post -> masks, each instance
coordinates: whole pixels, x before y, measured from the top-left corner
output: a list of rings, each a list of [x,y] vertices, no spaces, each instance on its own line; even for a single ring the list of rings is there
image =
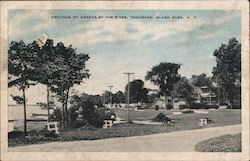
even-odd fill
[[[111,88],[110,89],[110,106],[112,106],[112,94],[111,90],[113,86],[111,85],[107,87]]]
[[[129,99],[129,95],[130,81],[130,75],[135,73],[126,72],[128,73],[123,73],[126,74],[128,77],[128,87],[127,100],[127,106],[128,104],[127,113],[127,122],[129,122],[129,103],[130,105]]]

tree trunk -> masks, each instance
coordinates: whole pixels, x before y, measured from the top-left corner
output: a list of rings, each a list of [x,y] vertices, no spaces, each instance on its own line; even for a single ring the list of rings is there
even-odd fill
[[[166,110],[167,108],[167,97],[165,93],[164,96],[164,105],[163,105]]]
[[[27,133],[27,129],[26,118],[26,101],[25,92],[25,88],[24,87],[22,88],[24,103],[23,101],[24,115],[24,133],[26,134]]]
[[[67,90],[65,102],[65,107],[66,121],[66,125],[68,125],[69,119],[68,112],[68,108],[67,103],[68,105],[69,92],[70,88],[67,89]]]
[[[49,98],[49,85],[47,85],[47,107],[48,119],[48,123],[50,120],[50,116],[49,111],[50,107],[49,102],[50,101]]]
[[[64,128],[64,99],[62,102],[62,128]]]

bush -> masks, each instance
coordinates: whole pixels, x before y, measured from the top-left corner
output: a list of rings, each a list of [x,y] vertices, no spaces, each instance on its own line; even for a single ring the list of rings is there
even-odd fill
[[[87,123],[87,124],[77,129],[80,131],[87,131],[96,130],[97,128]]]
[[[47,142],[54,141],[58,141],[59,139],[59,135],[55,134],[55,132],[49,131],[46,129],[44,129],[39,131],[35,130],[28,132],[25,136],[24,134],[20,135],[18,135],[22,133],[18,132],[19,134],[14,137],[9,137],[8,140],[8,145],[10,146],[14,146],[20,144],[34,144]],[[12,132],[11,136],[13,134]]]
[[[182,112],[184,114],[190,113],[193,113],[195,111],[190,110],[187,110]]]
[[[90,124],[96,127],[102,127],[103,124],[106,119],[112,120],[114,121],[116,117],[116,116],[114,112],[111,110],[107,108],[103,107],[104,108],[96,108],[94,112],[94,114],[95,116],[89,120],[88,121]],[[111,118],[112,115],[115,116],[115,118]]]
[[[49,117],[51,117],[51,120],[57,121],[61,121],[62,119],[62,110],[59,108],[55,108],[53,114]]]
[[[159,113],[155,118],[154,116],[153,121],[162,122],[168,122],[172,120],[169,118],[164,114],[162,113]]]
[[[173,106],[169,104],[166,106],[167,111],[168,110],[173,109]]]
[[[11,131],[13,132],[9,132],[8,135],[8,139],[11,139],[20,137],[24,136],[24,132],[20,131]]]
[[[187,109],[189,107],[183,104],[180,104],[179,107],[179,109]]]
[[[85,100],[87,101],[81,101],[70,108],[71,127],[78,128],[86,125],[87,123],[93,126],[98,127],[102,127],[103,124],[105,119],[110,119],[115,120],[115,119],[116,115],[115,114],[112,110],[109,109],[104,107],[100,108],[94,105],[90,100]],[[81,115],[82,116],[80,120],[79,115]],[[115,118],[111,118],[112,114],[114,117]]]
[[[220,107],[216,105],[212,105],[200,103],[193,103],[190,105],[190,109],[217,109]]]

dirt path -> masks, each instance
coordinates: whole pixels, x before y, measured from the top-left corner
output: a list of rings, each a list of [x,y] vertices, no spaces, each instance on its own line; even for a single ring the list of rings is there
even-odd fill
[[[241,125],[233,125],[231,126],[217,127],[209,128],[194,130],[182,131],[167,133],[156,134],[150,135],[129,137],[115,138],[106,139],[90,141],[83,141],[61,142],[56,142],[43,144],[23,146],[11,148],[9,148],[9,151],[17,151],[48,152],[54,152],[58,151],[63,152],[63,151],[76,152],[190,152],[194,151],[194,146],[199,142],[211,138],[223,135],[230,134],[241,133]]]

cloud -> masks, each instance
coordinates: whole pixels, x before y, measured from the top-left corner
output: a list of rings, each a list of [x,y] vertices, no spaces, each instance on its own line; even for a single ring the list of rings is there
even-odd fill
[[[33,32],[40,31],[48,28],[55,24],[53,21],[49,20],[50,14],[48,11],[49,10],[25,10],[25,12],[17,12],[11,16],[9,18],[10,23],[9,28],[9,36],[12,38],[21,37],[19,36],[24,37],[24,36],[32,31]]]
[[[63,41],[67,44],[73,44],[77,46],[81,46],[93,44],[98,43],[108,43],[128,41],[134,41],[138,43],[143,42],[149,42],[156,41],[162,38],[182,32],[187,32],[199,27],[200,28],[206,28],[210,26],[214,26],[222,24],[240,15],[230,13],[210,20],[200,19],[202,18],[190,19],[182,19],[174,21],[167,21],[163,23],[155,23],[145,22],[133,19],[125,19],[127,20],[119,19],[99,19],[90,21],[86,24],[81,26],[76,26],[75,33],[66,36],[62,36],[58,38],[59,41]],[[221,30],[208,34],[197,36],[197,38],[202,40],[210,38],[222,34]]]
[[[205,40],[211,38],[221,35],[224,33],[224,32],[220,30],[218,31],[212,31],[212,32],[201,35],[196,36],[195,39],[201,40]]]

